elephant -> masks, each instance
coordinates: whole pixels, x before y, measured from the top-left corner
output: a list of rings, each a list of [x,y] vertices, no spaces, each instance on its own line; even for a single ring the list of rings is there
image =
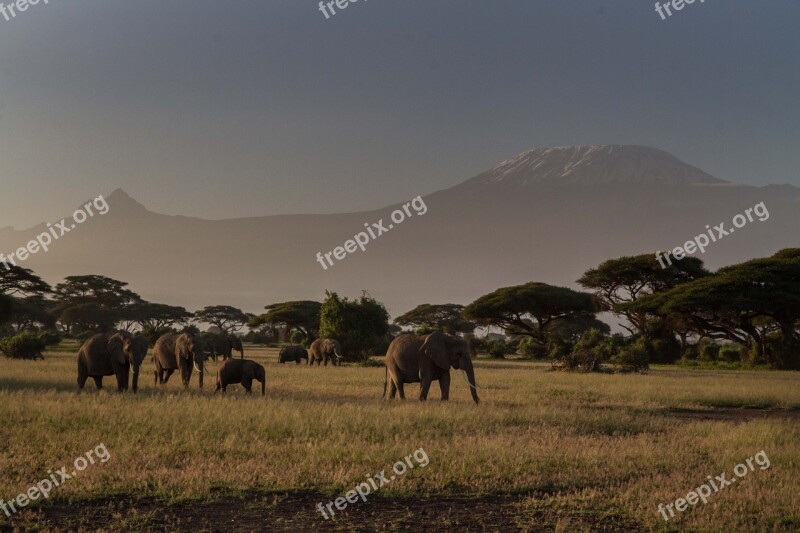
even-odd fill
[[[396,338],[389,346],[386,357],[386,374],[384,386],[384,399],[393,399],[398,392],[401,399],[405,399],[404,390],[404,383],[421,383],[420,401],[426,400],[432,380],[438,380],[441,391],[441,398],[444,402],[449,399],[450,368],[465,370],[473,401],[479,403],[473,365],[467,343],[463,338],[438,332],[427,335],[419,336],[408,334]],[[387,395],[387,383],[389,388]]]
[[[193,367],[197,369],[199,374],[199,388],[203,388],[205,349],[201,336],[190,333],[167,333],[160,337],[155,344],[153,359],[156,367],[155,374],[155,384],[166,384],[170,377],[176,369],[180,369],[181,377],[185,387],[189,386]]]
[[[241,339],[233,334],[221,333],[223,334],[207,334],[203,339],[207,346],[207,353],[216,361],[218,356],[222,356],[224,361],[232,357],[232,350],[240,351],[240,358],[243,359],[244,354]]]
[[[241,383],[247,393],[252,393],[251,389],[253,380],[259,381],[262,386],[262,396],[265,396],[265,389],[266,383],[264,366],[251,360],[235,359],[231,359],[223,362],[217,370],[217,374],[215,394],[221,389],[224,395],[228,385],[232,384]]]
[[[316,362],[318,366],[323,360],[326,367],[330,358],[334,366],[339,365],[344,358],[342,354],[341,346],[337,340],[329,338],[317,339],[313,341],[308,351],[309,356],[308,365],[312,365]]]
[[[279,362],[284,364],[288,361],[295,361],[299,365],[302,358],[308,360],[309,358],[307,350],[303,347],[298,345],[284,346],[280,351]]]
[[[120,392],[127,390],[129,385],[129,373],[133,373],[132,389],[135,394],[138,389],[138,378],[142,363],[148,351],[148,342],[146,337],[141,335],[135,336],[125,330],[109,334],[98,334],[91,337],[84,342],[78,352],[78,389],[83,389],[88,377],[93,377],[97,389],[101,389],[103,376],[116,375],[118,388]]]

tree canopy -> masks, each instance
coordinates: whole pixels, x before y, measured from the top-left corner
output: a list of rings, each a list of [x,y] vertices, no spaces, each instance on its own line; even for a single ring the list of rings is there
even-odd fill
[[[224,305],[217,305],[215,306],[208,306],[196,312],[194,315],[196,321],[210,324],[217,327],[221,331],[231,334],[239,330],[253,318],[241,310],[235,307]]]
[[[53,310],[60,322],[69,328],[74,329],[102,332],[113,330],[117,323],[128,318],[138,304],[143,302],[140,296],[127,288],[128,283],[98,275],[68,276],[64,282],[57,285],[54,291],[57,303]]]
[[[309,339],[315,338],[318,334],[320,326],[320,311],[322,303],[314,301],[289,301],[265,306],[266,312],[252,319],[247,325],[253,329],[264,325],[270,325],[276,327],[282,327],[288,331],[295,329],[300,331]]]
[[[620,306],[624,311],[631,312],[681,316],[696,333],[714,339],[727,339],[752,349],[776,368],[800,368],[800,335],[797,330],[800,319],[800,249],[785,249],[768,258],[757,259],[722,268],[715,274],[679,285],[666,292],[651,295]],[[783,349],[778,353],[766,351],[766,333],[772,330],[778,331]]]
[[[543,344],[548,340],[548,329],[557,322],[579,319],[594,318],[596,308],[591,295],[563,287],[559,287],[537,282],[532,282],[521,285],[501,288],[479,298],[464,309],[465,318],[500,327],[512,335],[526,335]]]
[[[28,296],[39,296],[51,292],[52,288],[31,270],[14,265],[0,266],[0,294]]]
[[[692,257],[687,257],[664,268],[657,261],[653,253],[634,256],[627,256],[605,261],[596,268],[588,270],[577,282],[585,288],[592,290],[600,311],[611,311],[626,318],[633,328],[622,325],[630,332],[645,333],[648,328],[647,315],[628,308],[620,308],[619,304],[635,301],[640,297],[649,294],[666,291],[682,283],[708,276],[709,272],[704,268],[702,260]]]
[[[412,310],[396,318],[394,322],[402,326],[409,326],[425,332],[441,331],[453,335],[460,333],[470,333],[476,328],[476,324],[467,320],[463,316],[464,306],[455,304],[421,304]]]

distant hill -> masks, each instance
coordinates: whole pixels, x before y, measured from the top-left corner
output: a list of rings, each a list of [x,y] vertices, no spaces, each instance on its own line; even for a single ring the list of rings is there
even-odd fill
[[[280,215],[215,221],[154,213],[118,189],[106,197],[112,209],[104,216],[91,219],[54,243],[50,252],[33,256],[23,264],[54,283],[68,275],[96,273],[124,280],[146,299],[196,309],[206,305],[231,304],[256,313],[269,303],[292,299],[322,299],[325,289],[356,297],[364,289],[383,302],[395,316],[420,303],[466,303],[495,288],[534,280],[571,286],[585,270],[608,258],[674,248],[722,221],[730,228],[732,217],[763,201],[771,214],[768,221],[751,223],[712,245],[702,257],[711,268],[773,253],[781,248],[800,246],[800,189],[791,185],[745,186],[720,180],[659,150],[650,147],[605,145],[538,149],[523,153],[457,186],[423,196],[428,209],[424,216],[413,216],[325,271],[316,260],[316,252],[329,252],[381,217],[387,227],[393,206],[366,212],[329,215]],[[8,253],[44,230],[44,225],[27,230],[0,229],[0,251]]]

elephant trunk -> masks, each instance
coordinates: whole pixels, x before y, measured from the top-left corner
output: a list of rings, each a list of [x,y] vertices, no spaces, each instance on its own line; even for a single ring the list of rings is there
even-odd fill
[[[202,390],[203,386],[204,371],[202,367],[198,366],[196,359],[193,363],[196,370],[198,371],[199,375],[199,386]]]
[[[470,387],[470,391],[473,399],[476,404],[479,404],[479,398],[477,392],[477,386],[475,378],[474,369],[471,359],[467,356],[465,356],[460,363],[461,369],[465,371]]]
[[[132,366],[132,389],[135,394],[138,390],[138,383],[140,368],[141,368],[139,364],[134,363]]]

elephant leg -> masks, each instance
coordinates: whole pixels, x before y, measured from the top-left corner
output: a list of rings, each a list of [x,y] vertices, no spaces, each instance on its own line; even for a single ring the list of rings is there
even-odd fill
[[[404,388],[404,384],[402,379],[399,375],[397,378],[396,386],[400,399],[405,400]]]
[[[393,400],[396,396],[398,390],[396,385],[394,381],[394,379],[390,379],[388,394],[387,399]]]
[[[420,398],[419,396],[420,401],[426,401],[428,393],[433,379],[429,376],[423,376],[420,393]]]
[[[86,367],[80,359],[78,362],[78,376],[77,381],[79,389],[81,390],[83,389],[88,378],[88,371]]]
[[[441,391],[441,401],[448,401],[449,399],[450,375],[450,371],[443,373],[439,380],[439,384]]]
[[[166,374],[164,375],[162,383],[166,385],[169,379],[173,373],[174,373],[175,369],[167,369],[166,372]]]
[[[99,390],[102,389],[102,383],[103,377],[101,376],[93,376],[94,381],[97,389]]]
[[[243,376],[241,383],[242,385],[245,389],[247,393],[252,394],[252,378],[244,378]]]

